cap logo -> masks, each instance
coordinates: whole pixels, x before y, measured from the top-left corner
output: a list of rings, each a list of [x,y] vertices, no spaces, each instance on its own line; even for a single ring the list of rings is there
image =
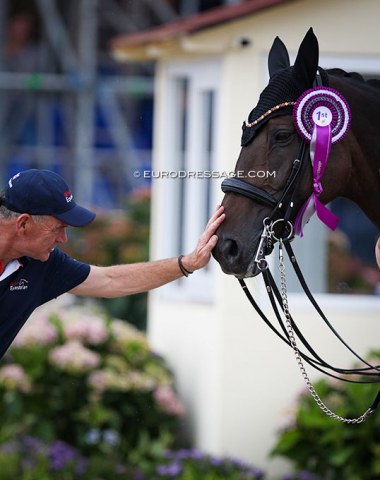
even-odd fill
[[[73,200],[73,196],[71,192],[72,191],[66,191],[68,192],[64,192],[64,195],[67,203],[69,203]]]
[[[16,179],[20,176],[20,172],[18,173],[11,178],[8,183],[9,187],[12,188],[13,186],[13,185],[12,181]]]

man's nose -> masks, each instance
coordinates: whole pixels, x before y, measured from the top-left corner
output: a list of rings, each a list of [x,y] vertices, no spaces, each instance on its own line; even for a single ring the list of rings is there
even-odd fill
[[[60,233],[59,237],[57,239],[58,242],[61,243],[66,243],[68,239],[67,236],[67,234],[66,229],[63,229]]]

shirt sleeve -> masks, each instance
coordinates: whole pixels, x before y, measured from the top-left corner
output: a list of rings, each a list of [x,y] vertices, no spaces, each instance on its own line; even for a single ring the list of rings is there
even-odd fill
[[[91,267],[87,264],[76,260],[70,257],[65,253],[56,248],[51,254],[48,263],[44,276],[44,287],[42,297],[42,304],[70,290],[79,285],[88,277]]]

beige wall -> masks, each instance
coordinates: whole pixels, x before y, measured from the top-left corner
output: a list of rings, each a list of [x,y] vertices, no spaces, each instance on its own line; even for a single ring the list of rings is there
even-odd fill
[[[158,290],[150,295],[149,312],[149,334],[153,346],[167,357],[176,374],[180,394],[188,409],[187,426],[198,446],[213,453],[237,455],[274,473],[284,472],[283,463],[267,459],[276,437],[276,430],[285,417],[286,410],[299,390],[305,388],[291,351],[276,338],[250,308],[235,279],[225,276],[217,269],[215,274],[216,296],[213,304],[198,304],[167,300]],[[155,146],[154,169],[165,169],[164,120],[164,91],[163,74],[166,62],[203,55],[220,55],[222,59],[221,96],[221,124],[218,137],[223,144],[219,159],[221,168],[230,170],[234,165],[238,154],[242,122],[255,104],[267,77],[266,68],[267,53],[275,36],[279,34],[293,56],[307,29],[312,26],[319,40],[321,56],[326,59],[341,56],[355,56],[359,60],[368,59],[380,63],[380,37],[378,23],[380,16],[380,2],[376,0],[308,0],[294,2],[194,36],[187,48],[192,50],[191,54],[174,49],[172,56],[161,60],[158,67],[155,127]],[[380,329],[379,298],[338,298],[331,296],[319,296],[320,302],[335,325],[360,352],[366,353],[369,348],[379,347]],[[305,322],[312,338],[331,355],[336,363],[351,365],[351,356],[337,348],[331,335],[327,334],[302,297],[291,296],[290,304],[294,317]],[[163,185],[157,182],[153,184],[152,258],[160,257],[162,240]],[[253,46],[243,49],[235,48],[239,37],[251,37]],[[247,282],[254,287],[256,298],[264,300],[260,279]],[[222,199],[221,191],[215,198],[215,204]]]

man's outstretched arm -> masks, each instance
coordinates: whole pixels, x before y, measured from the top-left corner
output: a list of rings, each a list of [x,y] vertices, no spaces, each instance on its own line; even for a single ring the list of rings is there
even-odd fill
[[[96,266],[92,266],[89,274],[87,278],[83,283],[72,289],[70,293],[83,296],[101,297],[106,298],[118,297],[148,291],[166,284],[183,276],[179,263],[178,258],[171,258],[161,260],[130,264],[118,265],[106,267]],[[191,253],[183,256],[181,260],[183,268],[189,272],[193,272],[204,267],[209,262],[212,250],[215,246],[218,239],[215,233],[217,229],[224,219],[223,207],[218,207],[216,211],[209,221],[197,244],[195,250]]]

